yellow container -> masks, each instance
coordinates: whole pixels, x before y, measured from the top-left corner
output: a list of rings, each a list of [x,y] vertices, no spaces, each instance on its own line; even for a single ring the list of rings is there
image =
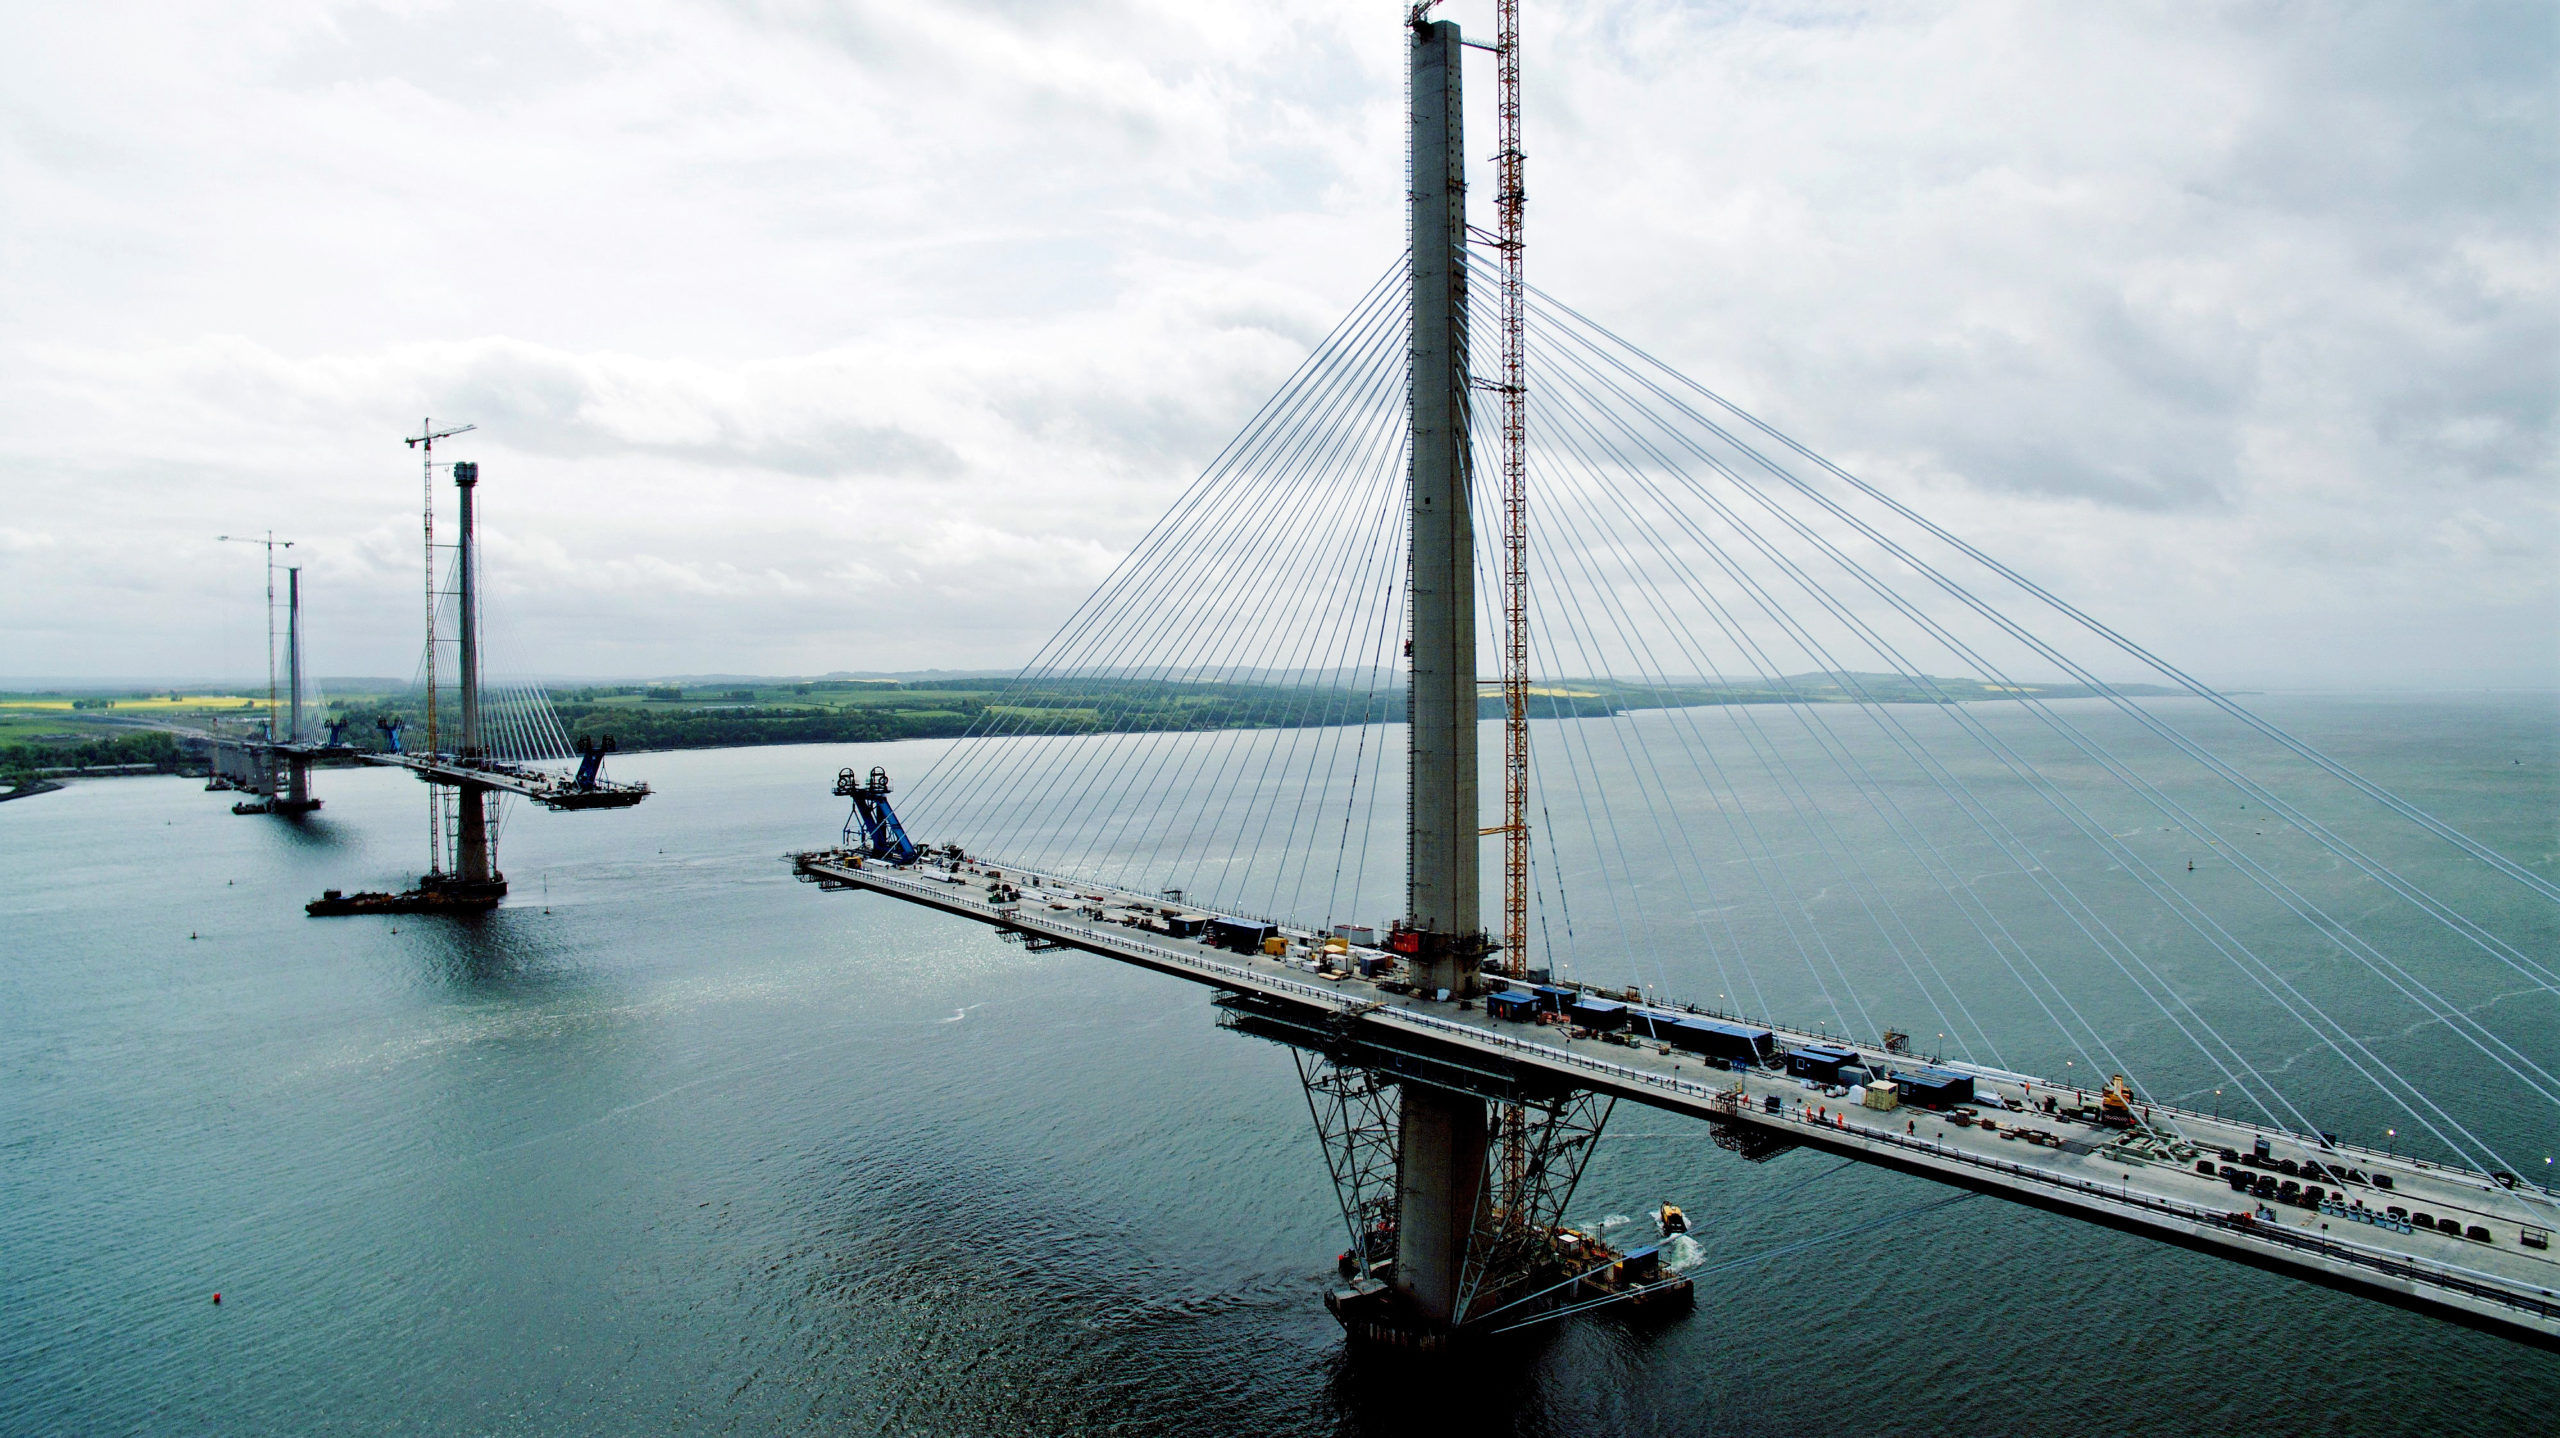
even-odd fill
[[[1288,940],[1282,935],[1275,934],[1267,937],[1263,942],[1262,950],[1267,956],[1285,956],[1288,948]]]

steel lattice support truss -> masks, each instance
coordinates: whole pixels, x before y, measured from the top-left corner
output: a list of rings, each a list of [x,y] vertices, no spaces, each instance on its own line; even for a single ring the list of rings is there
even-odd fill
[[[1499,1132],[1519,1134],[1524,1157],[1516,1181],[1506,1165],[1488,1172],[1479,1200],[1460,1287],[1458,1319],[1462,1324],[1483,1298],[1493,1305],[1551,1263],[1553,1230],[1560,1226],[1591,1154],[1615,1105],[1614,1097],[1576,1089],[1545,1102],[1492,1101],[1490,1117]]]
[[[1337,1195],[1359,1276],[1390,1254],[1380,1244],[1396,1225],[1400,1087],[1416,1083],[1481,1099],[1488,1105],[1488,1131],[1519,1136],[1519,1163],[1488,1162],[1475,1199],[1457,1309],[1459,1322],[1472,1310],[1499,1303],[1551,1264],[1552,1240],[1615,1104],[1614,1097],[1585,1090],[1520,1083],[1518,1075],[1360,1043],[1333,1024],[1301,1025],[1236,996],[1222,1001],[1221,1024],[1286,1044],[1292,1053]]]
[[[1371,1244],[1393,1225],[1397,1213],[1398,1105],[1395,1083],[1375,1070],[1346,1063],[1318,1051],[1291,1049],[1341,1205],[1359,1275],[1368,1276],[1372,1263],[1388,1255],[1371,1253]]]

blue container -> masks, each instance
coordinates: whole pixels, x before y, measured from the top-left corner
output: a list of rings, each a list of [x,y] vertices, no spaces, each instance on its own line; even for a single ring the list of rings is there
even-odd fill
[[[1217,947],[1244,954],[1260,953],[1265,939],[1278,932],[1276,926],[1256,921],[1221,916],[1210,918],[1207,927],[1207,942]]]
[[[1664,1043],[1674,1042],[1676,1025],[1688,1016],[1672,1011],[1630,1006],[1626,1022],[1627,1029]]]
[[[1939,1069],[1920,1069],[1909,1071],[1894,1071],[1890,1076],[1904,1102],[1934,1109],[1946,1109],[1971,1102],[1973,1098],[1973,1080],[1970,1075]]]
[[[1669,1040],[1679,1047],[1714,1058],[1743,1063],[1755,1063],[1766,1060],[1775,1050],[1774,1032],[1768,1029],[1705,1018],[1683,1017],[1671,1023],[1665,1031]]]
[[[1841,1068],[1858,1065],[1861,1061],[1859,1054],[1854,1050],[1830,1044],[1814,1043],[1789,1051],[1786,1056],[1788,1073],[1793,1077],[1813,1079],[1825,1083],[1839,1083]]]
[[[1627,1021],[1629,1006],[1622,1002],[1584,995],[1574,999],[1569,1012],[1574,1022],[1588,1028],[1604,1030],[1620,1028]]]

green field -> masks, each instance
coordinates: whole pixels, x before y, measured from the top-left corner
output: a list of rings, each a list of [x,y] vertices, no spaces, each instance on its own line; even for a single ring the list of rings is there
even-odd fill
[[[239,694],[125,690],[92,692],[0,693],[0,772],[13,772],[27,767],[82,762],[135,762],[139,760],[71,759],[56,757],[111,738],[143,732],[161,724],[208,730],[218,720],[238,721],[263,714],[264,699]]]
[[[263,698],[226,694],[123,691],[112,693],[0,693],[0,743],[29,740],[52,734],[76,739],[131,726],[134,719],[195,725],[208,724],[217,716],[234,718],[263,710]]]
[[[1373,691],[1320,686],[1095,678],[1023,685],[1010,678],[955,678],[912,681],[829,679],[555,686],[546,691],[572,737],[612,737],[621,751],[795,743],[855,743],[960,735],[977,730],[1054,733],[1174,732],[1400,722],[1402,687],[1391,680]],[[1792,677],[1782,685],[1702,684],[1643,685],[1614,680],[1554,678],[1532,688],[1529,710],[1534,718],[1597,717],[1649,708],[1795,702],[1976,702],[2085,696],[2080,686],[2001,687],[1970,680],[1816,674]],[[0,695],[0,763],[15,771],[72,762],[122,762],[59,758],[109,739],[173,725],[202,732],[225,720],[233,729],[263,713],[263,697],[228,694],[99,691]],[[345,738],[360,748],[383,748],[379,719],[408,724],[414,744],[423,728],[423,694],[415,690],[331,695],[328,717],[347,721]],[[1480,692],[1480,716],[1500,717],[1499,691],[1487,684]],[[448,690],[439,702],[449,724],[454,699]],[[2167,691],[2128,685],[2127,693],[2154,694]]]

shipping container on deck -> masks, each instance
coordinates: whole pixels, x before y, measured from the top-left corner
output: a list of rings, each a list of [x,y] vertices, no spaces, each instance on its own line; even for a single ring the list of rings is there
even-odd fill
[[[1789,1051],[1787,1055],[1787,1071],[1793,1077],[1814,1079],[1826,1083],[1840,1082],[1840,1069],[1860,1064],[1860,1056],[1855,1050],[1825,1043],[1812,1043]]]
[[[1167,916],[1165,923],[1167,932],[1178,938],[1195,939],[1200,937],[1210,922],[1209,915],[1190,913],[1181,913]]]
[[[1973,1095],[1973,1078],[1969,1075],[1941,1069],[1920,1069],[1907,1071],[1895,1071],[1889,1075],[1904,1102],[1933,1109],[1947,1109],[1971,1102]]]
[[[1220,916],[1209,919],[1207,927],[1207,941],[1217,947],[1244,954],[1262,953],[1265,940],[1278,933],[1278,926],[1258,921]]]
[[[1773,1030],[1719,1020],[1682,1016],[1660,1030],[1676,1046],[1714,1058],[1758,1062],[1767,1059],[1776,1048]]]
[[[1631,1004],[1628,1008],[1626,1024],[1629,1031],[1665,1043],[1679,1043],[1676,1026],[1693,1020],[1691,1015],[1675,1010],[1652,1008]]]
[[[1625,1253],[1617,1262],[1613,1276],[1619,1284],[1653,1282],[1660,1274],[1660,1251],[1658,1246],[1648,1246]]]
[[[1539,1008],[1537,995],[1529,991],[1503,990],[1488,993],[1485,998],[1486,1009],[1489,1015],[1495,1018],[1520,1022],[1534,1022]]]
[[[1577,996],[1568,1012],[1575,1023],[1597,1030],[1619,1029],[1627,1021],[1629,1006],[1622,1002],[1587,995]]]
[[[1540,1006],[1544,1011],[1562,1014],[1568,1011],[1577,994],[1577,990],[1550,984],[1539,984],[1534,987],[1534,992],[1539,996]]]

